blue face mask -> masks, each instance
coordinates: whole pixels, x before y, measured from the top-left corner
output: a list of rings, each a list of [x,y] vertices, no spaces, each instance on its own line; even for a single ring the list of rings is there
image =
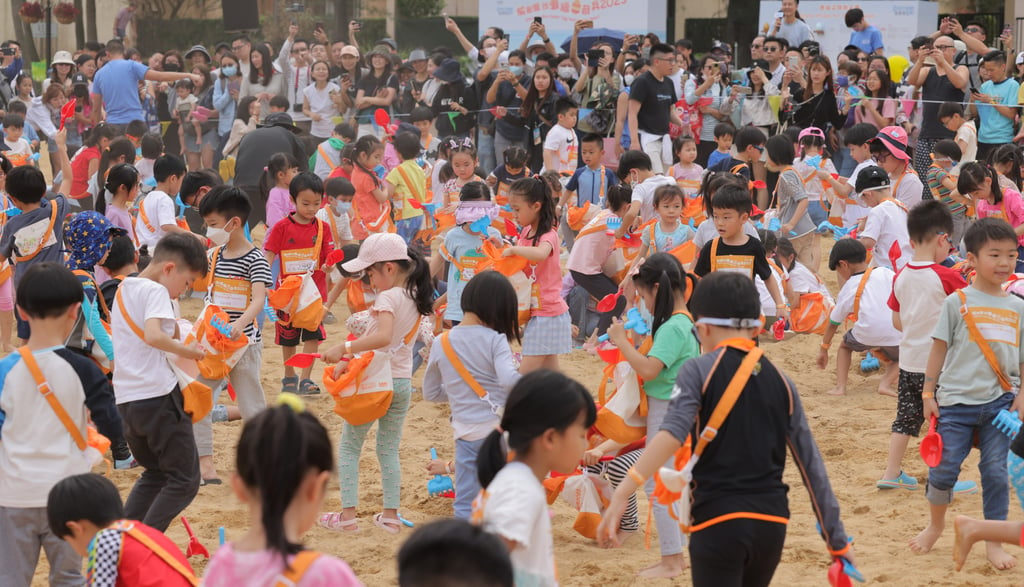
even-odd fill
[[[845,88],[849,86],[849,80],[848,76],[844,75],[838,75],[835,80],[838,87]]]
[[[237,66],[224,66],[221,70],[222,74],[228,77],[232,77],[238,74],[238,70]]]
[[[521,66],[513,66],[509,65],[509,71],[514,75],[518,77],[522,75],[523,71],[523,67]]]

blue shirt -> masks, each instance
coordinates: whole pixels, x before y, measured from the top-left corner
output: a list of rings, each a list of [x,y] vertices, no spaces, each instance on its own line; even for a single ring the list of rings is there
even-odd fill
[[[980,101],[976,103],[981,123],[978,128],[978,139],[979,143],[999,144],[1012,142],[1014,136],[1013,119],[1004,116],[993,106]],[[1010,77],[997,84],[986,80],[981,86],[979,92],[996,98],[996,104],[1016,106],[1019,87],[1019,83]]]
[[[884,45],[882,38],[881,31],[872,25],[869,25],[861,31],[851,31],[850,38],[848,45],[854,45],[865,52],[870,54],[877,49],[884,49]]]
[[[134,120],[145,120],[145,115],[140,100],[138,83],[144,79],[148,69],[146,65],[127,59],[116,59],[108,62],[96,72],[92,89],[92,93],[101,96],[107,115],[107,122],[111,124],[127,124]]]
[[[447,307],[444,314],[444,319],[458,321],[463,320],[463,311],[461,305],[461,295],[466,285],[475,273],[475,266],[484,256],[481,250],[483,239],[482,235],[468,233],[461,225],[457,225],[446,233],[441,256],[451,263],[448,270],[447,289]],[[488,235],[500,238],[500,233],[492,227],[487,228]],[[461,270],[457,263],[464,266]]]
[[[578,168],[567,183],[565,189],[576,193],[575,205],[580,207],[589,201],[593,205],[604,206],[604,200],[609,188],[618,183],[618,179],[613,171],[602,166],[593,169],[585,165]],[[603,186],[601,176],[602,169],[605,176]]]
[[[730,160],[732,155],[728,152],[722,154],[717,148],[710,154],[707,167],[709,168],[714,166],[723,160]]]

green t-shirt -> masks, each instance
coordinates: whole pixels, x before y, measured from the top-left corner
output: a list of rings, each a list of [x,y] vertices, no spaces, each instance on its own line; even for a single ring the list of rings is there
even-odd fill
[[[649,397],[664,400],[670,400],[678,372],[685,361],[700,355],[699,345],[693,333],[694,324],[690,318],[684,314],[675,314],[658,328],[653,340],[653,345],[646,356],[656,358],[666,366],[654,379],[644,382],[644,390]]]
[[[967,326],[960,312],[961,300],[956,292],[944,299],[941,314],[931,337],[946,342],[948,346],[942,372],[939,377],[936,399],[941,407],[955,405],[978,405],[992,402],[1004,393],[994,372],[975,343],[970,340]],[[1011,294],[995,298],[970,286],[961,290],[966,294],[967,304],[974,316],[979,329],[990,345],[1004,374],[1008,376],[1013,387],[1020,388],[1020,364],[1024,362],[1024,301]]]

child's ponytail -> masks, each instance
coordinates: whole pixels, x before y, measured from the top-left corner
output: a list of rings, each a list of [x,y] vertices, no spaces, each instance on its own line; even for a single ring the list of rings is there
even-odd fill
[[[138,182],[139,174],[136,168],[131,163],[120,163],[111,168],[102,187],[101,192],[96,199],[95,206],[96,213],[105,214],[107,204],[106,193],[109,193],[112,201],[119,189],[124,187],[129,194]]]
[[[1020,190],[1022,181],[1022,165],[1024,165],[1024,154],[1022,154],[1021,148],[1012,143],[1007,143],[996,148],[990,155],[990,159],[991,165],[1010,165],[1009,171],[1004,175],[1013,182],[1016,189]]]
[[[315,416],[300,407],[298,411],[289,405],[280,405],[260,412],[244,425],[238,444],[235,468],[244,485],[260,500],[261,520],[268,550],[279,553],[287,564],[287,556],[302,551],[303,545],[289,541],[284,528],[284,515],[307,474],[334,470],[334,457],[327,431]]]
[[[434,287],[429,264],[425,258],[412,247],[408,247],[407,253],[411,260],[400,260],[395,262],[407,272],[406,285],[406,291],[416,304],[418,313],[425,316],[433,314],[433,297]]]
[[[299,164],[297,160],[291,154],[282,152],[272,155],[262,173],[259,180],[259,190],[264,203],[268,201],[270,190],[277,186],[277,175],[281,173],[293,168],[298,168]]]
[[[506,463],[529,453],[534,440],[550,430],[562,433],[574,423],[580,422],[584,428],[590,428],[596,420],[596,408],[591,394],[578,382],[558,372],[542,369],[527,374],[518,381],[510,392],[499,428],[492,432],[485,438],[478,455],[478,478],[483,488],[487,488]]]
[[[959,176],[957,182],[957,191],[962,194],[967,195],[978,190],[983,184],[986,177],[991,179],[991,192],[994,204],[1000,204],[1003,198],[1002,191],[1000,187],[998,173],[993,167],[987,164],[976,161],[961,164]]]
[[[792,271],[795,266],[797,260],[797,256],[795,248],[789,238],[785,237],[781,237],[778,239],[775,256],[776,260],[780,260],[781,257],[789,258],[793,259],[787,264],[783,267],[788,271]]]
[[[676,295],[686,298],[686,282],[684,278],[684,270],[678,259],[669,253],[655,253],[648,258],[640,265],[637,273],[633,279],[637,286],[653,291],[656,284],[658,286],[655,298],[655,306],[652,312],[653,316],[652,334],[656,334],[659,327],[672,317],[676,304]]]

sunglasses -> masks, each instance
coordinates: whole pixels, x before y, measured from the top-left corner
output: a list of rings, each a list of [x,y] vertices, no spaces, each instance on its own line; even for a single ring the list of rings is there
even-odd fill
[[[934,49],[940,50],[944,50],[954,48],[954,45],[936,45],[935,44]]]

